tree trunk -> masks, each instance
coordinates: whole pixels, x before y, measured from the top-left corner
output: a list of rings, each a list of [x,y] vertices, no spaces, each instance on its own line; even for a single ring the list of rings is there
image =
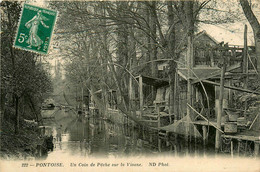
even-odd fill
[[[191,81],[193,64],[193,44],[194,26],[193,5],[194,1],[186,1],[185,3],[184,1],[184,5],[186,16],[186,28],[188,33],[187,42],[187,69],[188,73],[187,86],[187,102],[188,104],[192,105],[192,86]],[[186,124],[186,138],[185,136],[186,142],[186,152],[188,155],[189,149],[188,149],[190,134],[190,129],[189,124]],[[187,115],[189,119],[189,116],[192,120],[194,118],[191,110],[187,105]]]
[[[157,64],[152,60],[156,60],[157,58],[157,48],[156,35],[157,31],[156,24],[157,21],[156,16],[156,6],[157,2],[156,1],[152,1],[150,7],[150,29],[152,40],[151,38],[151,43],[150,60],[153,61],[152,63],[151,64],[151,69],[152,77],[157,77]],[[152,99],[153,101],[156,97],[156,88],[154,87],[152,87]]]
[[[259,22],[253,12],[250,6],[248,1],[246,0],[240,0],[240,3],[242,7],[244,13],[253,30],[255,43],[256,52],[257,66],[257,70],[260,75],[260,26]]]
[[[193,53],[193,42],[194,28],[193,3],[192,1],[189,1],[185,2],[185,9],[187,22],[186,25],[188,33],[187,44],[187,69],[188,73],[187,96],[187,103],[191,105],[192,105],[192,90],[191,79],[190,79],[192,75],[193,61],[194,60]],[[187,113],[192,119],[192,113],[189,107],[187,107]]]
[[[127,24],[124,24],[120,21],[118,21],[117,24],[117,40],[118,38],[117,47],[117,55],[118,63],[124,67],[127,67],[129,59],[128,56],[128,28]],[[123,102],[126,106],[127,104],[126,100],[127,101],[124,97],[125,97],[124,93],[127,91],[128,81],[127,75],[122,75],[126,71],[121,68],[119,68],[116,72],[115,74],[119,73],[121,75],[117,76],[118,81],[119,85],[118,86],[122,88],[118,88],[119,92],[120,92],[118,98],[120,99],[119,102],[125,101]],[[127,2],[120,2],[117,7],[118,13],[124,15],[124,10],[122,9],[127,9],[128,7],[128,6]]]
[[[29,96],[29,100],[31,107],[32,110],[35,115],[36,121],[37,122],[39,123],[39,118],[34,104],[32,100],[31,96]]]
[[[176,62],[172,60],[173,61],[169,61],[169,79],[170,91],[169,110],[169,115],[174,114],[174,120],[177,120],[177,109],[175,96],[177,95],[173,94],[176,92],[174,91],[175,85],[175,75],[177,66]],[[168,42],[167,51],[168,59],[175,59],[174,52],[175,54],[175,28],[173,28],[171,32],[170,34],[169,32],[169,40],[167,40]],[[168,25],[169,29],[174,23],[174,14],[171,0],[167,2],[168,14]],[[171,117],[170,118],[171,120]]]
[[[156,60],[157,58],[157,47],[156,36],[157,38],[156,33],[157,32],[156,25],[156,3],[157,3],[156,1],[152,1],[151,4],[151,18],[150,22],[151,34],[152,37],[151,42],[151,60]],[[152,75],[153,77],[157,77],[157,67],[156,62],[152,62],[152,67],[151,72],[152,70]]]
[[[18,109],[19,104],[19,100],[18,96],[15,96],[15,118],[16,116],[15,123],[15,134],[18,134],[19,132],[19,111],[18,113],[19,107]]]
[[[5,89],[1,89],[1,93],[0,91],[1,95],[1,103],[0,101],[1,105],[0,114],[0,119],[1,121],[0,122],[3,121],[4,117],[5,105],[6,101],[5,96],[6,98],[6,94],[4,90]],[[1,124],[0,126],[1,128]]]

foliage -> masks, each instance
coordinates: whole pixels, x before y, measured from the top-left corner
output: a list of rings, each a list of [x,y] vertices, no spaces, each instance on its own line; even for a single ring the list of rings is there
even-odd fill
[[[84,86],[91,90],[91,87],[96,89],[94,91],[101,89],[105,90],[112,89],[117,90],[124,103],[128,104],[130,81],[132,79],[133,87],[137,87],[137,83],[132,77],[141,74],[157,77],[157,65],[154,61],[161,59],[171,59],[178,60],[178,58],[186,46],[188,32],[195,33],[198,22],[219,23],[228,23],[236,21],[238,12],[216,1],[195,1],[153,2],[141,1],[139,2],[51,2],[50,6],[57,9],[60,13],[56,35],[56,41],[60,43],[61,54],[63,55],[66,62],[66,77],[70,84]],[[170,65],[169,79],[172,86],[174,82],[174,70],[177,64]],[[223,5],[226,7],[223,12]]]
[[[15,35],[15,33],[19,19],[21,8],[21,4],[18,2],[14,2],[3,1],[1,4],[2,11],[1,12],[1,38],[1,82],[2,80],[1,91],[1,107],[3,111],[7,107],[15,108],[16,116],[19,115],[19,103],[30,105],[32,107],[39,106],[41,103],[43,94],[52,90],[52,86],[50,76],[46,71],[40,61],[41,56],[32,53],[24,50],[16,49],[12,46]],[[17,117],[15,122],[19,124],[19,118]]]

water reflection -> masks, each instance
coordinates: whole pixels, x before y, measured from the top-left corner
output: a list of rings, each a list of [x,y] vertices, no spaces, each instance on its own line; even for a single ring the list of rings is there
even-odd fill
[[[100,118],[87,117],[83,116],[79,117],[75,112],[71,111],[65,112],[61,110],[55,113],[55,119],[52,121],[45,121],[46,125],[49,125],[53,127],[52,133],[54,137],[54,151],[49,153],[48,158],[64,157],[69,156],[92,157],[102,157],[115,158],[129,156],[145,156],[156,155],[162,152],[177,156],[184,156],[188,154],[192,156],[203,156],[205,152],[202,140],[189,138],[189,143],[187,144],[185,137],[179,136],[172,134],[167,135],[167,139],[162,139],[158,142],[158,130],[147,130],[141,127],[130,125],[123,125],[115,124],[109,121],[104,120]],[[62,133],[61,142],[58,142],[56,137],[57,129],[62,124]]]
[[[100,157],[120,157],[130,155],[137,155],[143,153],[143,142],[137,139],[141,136],[141,134],[138,129],[134,129],[133,127],[118,125],[102,119],[96,119],[92,117],[79,117],[75,112],[71,111],[66,112],[62,110],[56,111],[54,109],[53,113],[55,113],[53,120],[45,120],[44,125],[52,127],[52,131],[48,135],[54,135],[54,151],[49,153],[48,158],[54,158],[58,156],[67,156]],[[60,125],[62,125],[62,129],[61,142],[58,141],[57,136],[57,130]],[[43,116],[51,116],[51,112],[49,110],[47,115],[43,113]]]

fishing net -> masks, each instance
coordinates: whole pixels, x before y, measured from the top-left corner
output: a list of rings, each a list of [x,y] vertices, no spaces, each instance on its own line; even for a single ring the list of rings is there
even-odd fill
[[[162,127],[159,128],[162,130],[164,130],[178,134],[191,136],[196,138],[200,138],[202,137],[200,133],[192,122],[192,121],[189,115],[187,115],[180,120],[170,125]]]

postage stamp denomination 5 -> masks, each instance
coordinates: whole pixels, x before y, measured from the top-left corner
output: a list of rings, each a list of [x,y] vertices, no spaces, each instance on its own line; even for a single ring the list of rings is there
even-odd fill
[[[25,50],[36,52],[42,54],[47,54],[48,52],[49,47],[52,34],[57,16],[57,11],[52,10],[39,7],[31,5],[25,3],[23,8],[18,27],[18,29],[15,40],[14,45],[14,47],[19,48]]]

